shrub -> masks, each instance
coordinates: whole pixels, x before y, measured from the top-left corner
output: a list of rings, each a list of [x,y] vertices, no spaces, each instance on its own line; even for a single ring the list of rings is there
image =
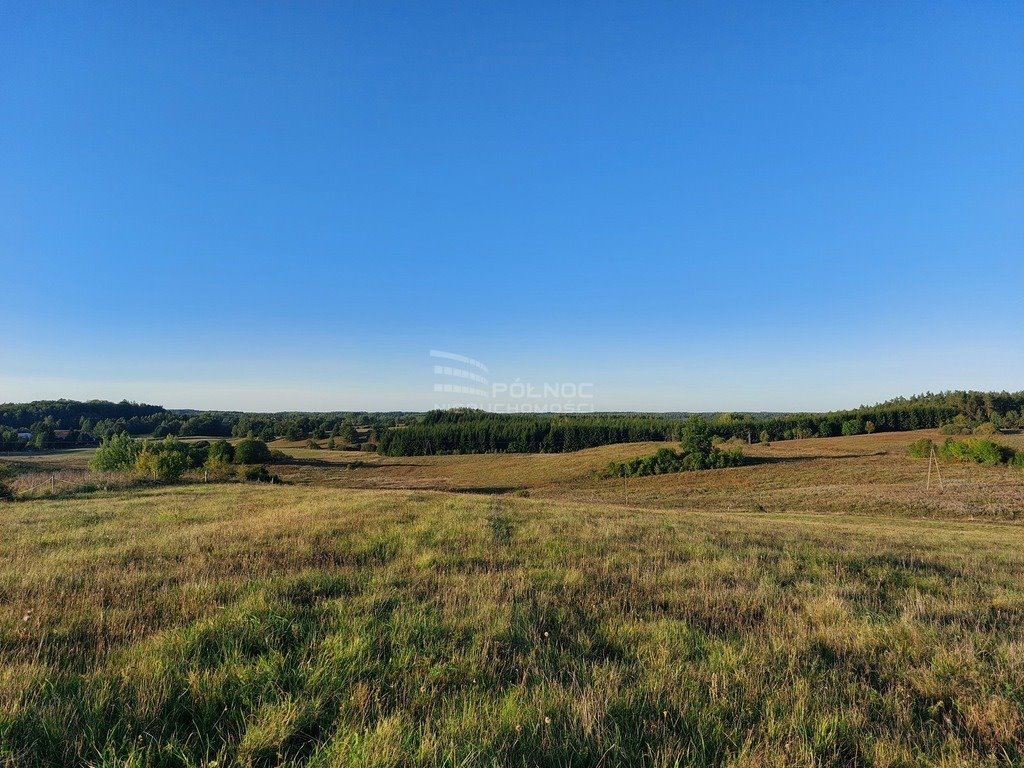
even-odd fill
[[[197,468],[204,465],[209,455],[210,445],[208,441],[203,440],[185,444],[186,448],[186,453],[190,468]]]
[[[221,439],[211,444],[208,451],[207,461],[213,461],[226,463],[230,463],[234,461],[235,453],[235,448],[226,440]]]
[[[955,435],[970,434],[972,430],[972,423],[964,414],[958,414],[953,420],[944,424],[940,428],[940,433],[946,435]]]
[[[262,464],[271,460],[271,452],[267,445],[263,440],[256,438],[247,438],[242,440],[235,446],[234,455],[234,462],[241,464]]]
[[[0,480],[0,501],[12,501],[15,497],[14,491],[12,487],[4,481]]]
[[[992,422],[985,422],[974,428],[973,433],[975,435],[993,435],[997,433],[997,430],[995,426]]]
[[[141,477],[156,478],[158,474],[156,463],[157,455],[145,448],[136,458],[132,468],[134,473]]]
[[[134,439],[125,431],[103,440],[90,463],[90,468],[96,471],[129,471],[134,468],[136,459],[142,451],[142,445],[141,441]]]
[[[686,471],[691,471],[739,466],[743,463],[742,451],[738,448],[727,450],[712,448],[705,453],[676,451],[666,448],[661,448],[653,455],[638,458],[625,462],[610,462],[603,473],[604,477],[633,477],[665,474]]]
[[[243,475],[246,480],[261,482],[280,482],[280,478],[270,473],[265,465],[259,465],[247,468]]]
[[[864,423],[859,419],[850,419],[842,422],[841,430],[844,436],[849,436],[862,434],[864,431]]]
[[[968,455],[971,460],[988,466],[992,466],[1007,463],[1014,458],[1014,452],[1010,449],[999,445],[989,440],[968,440]]]
[[[947,438],[939,449],[939,455],[948,460],[961,461],[971,461],[989,466],[1016,462],[1017,454],[1013,449],[1000,445],[989,440],[977,439],[971,439],[964,441]]]
[[[234,475],[234,468],[230,461],[222,454],[211,454],[207,459],[204,465],[207,472],[216,479],[225,479]]]
[[[933,445],[932,441],[928,438],[923,438],[912,442],[908,448],[908,453],[911,457],[918,458],[926,458],[930,455]]]
[[[141,476],[166,481],[173,481],[178,479],[190,466],[187,454],[183,451],[174,450],[160,451],[153,451],[147,445],[137,457],[134,466],[135,472]]]

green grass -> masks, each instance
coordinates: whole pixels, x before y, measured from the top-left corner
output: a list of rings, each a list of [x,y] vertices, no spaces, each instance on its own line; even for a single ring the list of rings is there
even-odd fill
[[[593,503],[424,492],[229,485],[155,489],[63,500],[29,500],[0,508],[0,764],[130,766],[241,765],[380,766],[1013,766],[1024,760],[1024,554],[1020,527],[1009,523],[840,515],[658,510]]]

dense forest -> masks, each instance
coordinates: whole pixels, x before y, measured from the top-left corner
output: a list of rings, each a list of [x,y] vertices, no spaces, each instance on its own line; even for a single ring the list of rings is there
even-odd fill
[[[682,422],[681,416],[624,414],[550,415],[509,415],[467,410],[429,412],[416,421],[387,431],[378,449],[387,455],[419,455],[486,452],[550,452],[571,451],[613,443],[679,439]],[[986,422],[997,428],[1023,427],[1024,393],[951,392],[896,399],[880,404],[824,414],[716,414],[709,417],[713,434],[719,438],[766,442],[785,439],[864,434],[877,431],[900,431],[938,427],[960,421],[965,430]]]
[[[339,447],[377,450],[388,455],[419,455],[494,452],[568,452],[612,443],[678,439],[686,414],[500,414],[462,409],[421,413],[396,412],[264,413],[170,410],[159,406],[127,402],[57,400],[0,405],[0,450],[68,447],[93,444],[117,434],[157,437],[251,437],[265,440],[330,440]],[[990,429],[1024,428],[1024,393],[953,391],[891,400],[877,405],[827,413],[732,413],[706,414],[714,435],[723,439],[738,438],[744,441],[767,441],[943,427],[955,433],[967,433],[983,424]]]
[[[169,410],[160,406],[127,402],[55,400],[18,404],[0,404],[0,450],[22,450],[28,448],[60,448],[94,444],[123,432],[131,436],[173,437],[256,437],[268,441],[281,437],[293,440],[335,438],[341,446],[375,445],[377,436],[387,428],[410,418],[410,414],[353,412],[248,414],[237,412]]]

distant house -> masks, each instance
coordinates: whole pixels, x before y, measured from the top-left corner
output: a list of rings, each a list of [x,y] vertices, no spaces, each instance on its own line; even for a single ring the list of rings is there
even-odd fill
[[[53,433],[55,440],[67,440],[72,430],[54,430]]]
[[[31,431],[26,429],[18,429],[17,432],[17,438],[20,440],[26,440],[31,439],[33,435]]]

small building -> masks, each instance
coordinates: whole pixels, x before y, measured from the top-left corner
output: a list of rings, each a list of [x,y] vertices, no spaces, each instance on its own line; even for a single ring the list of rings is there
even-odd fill
[[[17,438],[20,440],[26,440],[31,439],[33,435],[31,430],[21,429],[17,429]]]
[[[72,430],[65,430],[53,430],[54,439],[63,441],[68,439],[68,438]]]

